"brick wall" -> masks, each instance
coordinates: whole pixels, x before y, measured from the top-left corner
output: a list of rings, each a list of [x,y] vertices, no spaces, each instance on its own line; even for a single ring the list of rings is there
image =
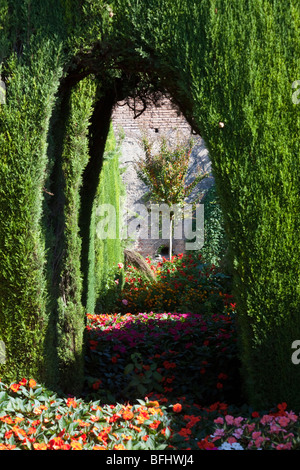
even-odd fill
[[[124,131],[125,136],[122,142],[121,151],[120,166],[124,169],[123,178],[127,191],[126,209],[133,210],[135,204],[142,203],[142,198],[147,190],[146,186],[139,180],[135,171],[134,166],[135,161],[143,155],[142,147],[140,143],[140,139],[143,131],[147,133],[148,137],[154,142],[164,136],[171,144],[182,138],[188,140],[191,136],[192,130],[182,114],[176,110],[170,100],[166,97],[160,101],[158,106],[152,106],[146,109],[141,115],[134,119],[134,111],[123,102],[117,104],[114,110],[112,120],[115,133],[118,134],[120,128]],[[204,143],[200,136],[192,136],[196,139],[196,144],[192,152],[190,166],[192,175],[199,165],[203,171],[210,171],[210,162],[208,153]],[[155,257],[158,249],[162,246],[169,246],[169,240],[157,239],[151,241],[151,238],[143,239],[138,236],[138,230],[136,239],[130,247],[145,256]],[[179,240],[173,239],[173,252],[176,254],[184,252],[185,240]],[[199,191],[205,190],[213,184],[213,178],[212,176],[202,181],[199,185]],[[137,111],[141,109],[141,105],[137,105]],[[133,106],[132,100],[130,105]]]
[[[168,98],[164,98],[157,104],[159,105],[149,107],[139,116],[135,120],[134,116],[134,112],[124,101],[116,104],[113,114],[113,125],[116,130],[121,126],[127,136],[138,135],[142,130],[146,130],[154,137],[158,137],[173,132],[175,128],[188,137],[191,135],[191,128],[183,116],[174,106]],[[142,105],[138,103],[136,107],[137,111],[142,108]],[[130,100],[130,106],[133,107],[133,100]]]

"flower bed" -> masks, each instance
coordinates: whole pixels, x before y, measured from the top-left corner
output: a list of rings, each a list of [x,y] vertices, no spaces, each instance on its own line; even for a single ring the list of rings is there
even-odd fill
[[[213,265],[204,263],[201,254],[190,253],[173,256],[171,260],[162,257],[162,262],[154,263],[148,257],[146,260],[151,270],[155,273],[156,281],[151,281],[140,273],[135,266],[128,266],[125,273],[125,283],[117,298],[114,311],[125,313],[129,311],[133,314],[143,312],[178,312],[183,313],[190,312],[204,314],[220,313],[225,306],[229,312],[235,311],[235,305],[232,301],[232,296],[228,290],[229,278]],[[110,290],[117,290],[118,278]]]
[[[279,404],[276,408],[268,412],[254,411],[247,407],[238,408],[219,402],[206,406],[190,402],[184,396],[173,402],[164,396],[152,394],[144,400],[137,400],[135,404],[103,404],[99,401],[89,401],[74,397],[60,397],[33,380],[22,379],[20,382],[9,385],[0,382],[0,450],[176,450],[300,450],[299,436],[300,416],[287,408],[286,403]]]
[[[165,450],[300,450],[299,435],[300,416],[288,408],[286,403],[277,404],[272,410],[254,410],[245,405],[240,386],[236,330],[236,311],[232,296],[226,288],[226,280],[215,268],[197,264],[194,256],[179,256],[154,266],[149,262],[156,274],[156,283],[139,277],[132,266],[127,272],[127,279],[119,301],[118,313],[94,315],[88,314],[86,331],[87,343],[85,388],[81,397],[59,396],[30,378],[8,385],[0,382],[0,450]],[[128,314],[135,300],[138,306],[146,305],[149,312],[141,313],[137,310]],[[163,313],[156,313],[148,308],[162,306],[171,306]],[[176,304],[181,308],[177,313],[171,310]],[[189,312],[187,306],[198,306]]]
[[[170,434],[169,425],[169,418],[164,409],[157,401],[140,401],[133,405],[129,404],[101,405],[99,401],[88,402],[73,397],[61,398],[51,392],[33,380],[22,379],[19,383],[12,384],[8,386],[0,382],[0,450],[10,450],[14,449],[27,450],[100,450],[149,449],[163,449],[167,447],[167,440]]]
[[[87,388],[92,398],[99,396],[106,401],[127,400],[141,397],[153,392],[162,393],[170,397],[188,396],[193,400],[199,400],[203,403],[209,403],[213,400],[222,401],[229,399],[240,400],[237,352],[234,318],[227,315],[213,315],[207,318],[202,315],[169,313],[157,314],[153,313],[133,315],[128,313],[109,315],[88,315],[88,333],[89,349],[86,361]]]

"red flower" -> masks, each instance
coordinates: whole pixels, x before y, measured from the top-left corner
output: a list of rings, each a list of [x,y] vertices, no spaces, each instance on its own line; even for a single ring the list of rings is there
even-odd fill
[[[181,412],[182,410],[182,405],[179,403],[177,403],[173,405],[173,411],[177,413]]]
[[[221,381],[222,379],[225,380],[229,377],[225,374],[224,373],[220,373],[218,376],[218,377]]]
[[[63,448],[65,444],[63,440],[57,436],[49,441],[48,445],[51,450],[58,450]]]
[[[98,390],[100,386],[100,385],[102,382],[101,380],[97,380],[97,381],[93,383],[92,387],[94,390]]]
[[[212,442],[208,442],[208,438],[206,436],[206,438],[201,440],[201,441],[197,443],[198,447],[202,450],[207,450],[216,448],[215,447],[215,446]]]

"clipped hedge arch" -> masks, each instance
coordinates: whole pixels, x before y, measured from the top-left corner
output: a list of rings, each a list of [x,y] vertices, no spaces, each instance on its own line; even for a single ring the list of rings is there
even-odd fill
[[[228,0],[225,4],[219,0],[151,0],[144,2],[137,0],[84,0],[75,3],[68,0],[38,0],[33,3],[27,0],[0,0],[1,29],[0,50],[2,61],[1,73],[7,87],[7,104],[0,107],[0,264],[0,337],[6,342],[7,362],[0,366],[0,377],[10,379],[31,375],[70,392],[79,392],[82,385],[84,313],[87,303],[96,302],[90,279],[93,208],[97,197],[112,107],[117,99],[145,86],[168,91],[196,132],[202,135],[209,149],[233,264],[241,355],[246,392],[252,404],[262,406],[282,401],[300,410],[298,391],[300,368],[291,362],[291,343],[300,337],[299,195],[300,170],[298,166],[300,114],[292,100],[291,83],[300,77],[300,43],[298,38],[300,15],[297,0]],[[102,271],[94,259],[96,273]]]

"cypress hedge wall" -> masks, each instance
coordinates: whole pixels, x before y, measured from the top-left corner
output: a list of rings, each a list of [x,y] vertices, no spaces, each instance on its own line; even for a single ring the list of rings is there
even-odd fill
[[[74,3],[68,0],[42,1],[0,0],[2,72],[7,88],[7,103],[0,108],[0,209],[0,335],[7,345],[7,364],[0,366],[1,376],[29,375],[53,377],[62,387],[69,383],[79,388],[73,367],[81,354],[84,309],[93,307],[101,296],[97,273],[105,271],[103,257],[95,252],[95,271],[89,264],[93,253],[91,247],[95,240],[91,234],[95,196],[100,197],[99,181],[111,110],[118,99],[152,89],[168,91],[197,132],[204,138],[210,153],[234,273],[234,286],[238,312],[238,329],[245,390],[251,404],[262,406],[285,401],[292,407],[300,409],[298,390],[300,368],[291,361],[293,341],[300,338],[299,195],[299,150],[300,110],[292,100],[292,83],[300,77],[300,15],[298,0],[227,0],[148,0],[83,1]],[[61,343],[61,324],[67,331],[74,318],[74,340]],[[57,174],[52,192],[44,185],[53,174]],[[76,135],[73,122],[80,116],[82,134]],[[63,210],[61,222],[53,216],[60,203]],[[51,264],[64,243],[65,249],[57,264]],[[75,97],[81,85],[85,104]],[[89,94],[95,83],[99,83],[94,100]],[[47,231],[50,216],[53,245],[49,246],[51,236]],[[53,373],[56,360],[63,374]],[[52,141],[62,151],[51,153]],[[70,171],[72,182],[64,180]],[[45,341],[48,334],[56,340]],[[62,240],[57,232],[62,227]],[[82,288],[81,304],[78,296]]]

